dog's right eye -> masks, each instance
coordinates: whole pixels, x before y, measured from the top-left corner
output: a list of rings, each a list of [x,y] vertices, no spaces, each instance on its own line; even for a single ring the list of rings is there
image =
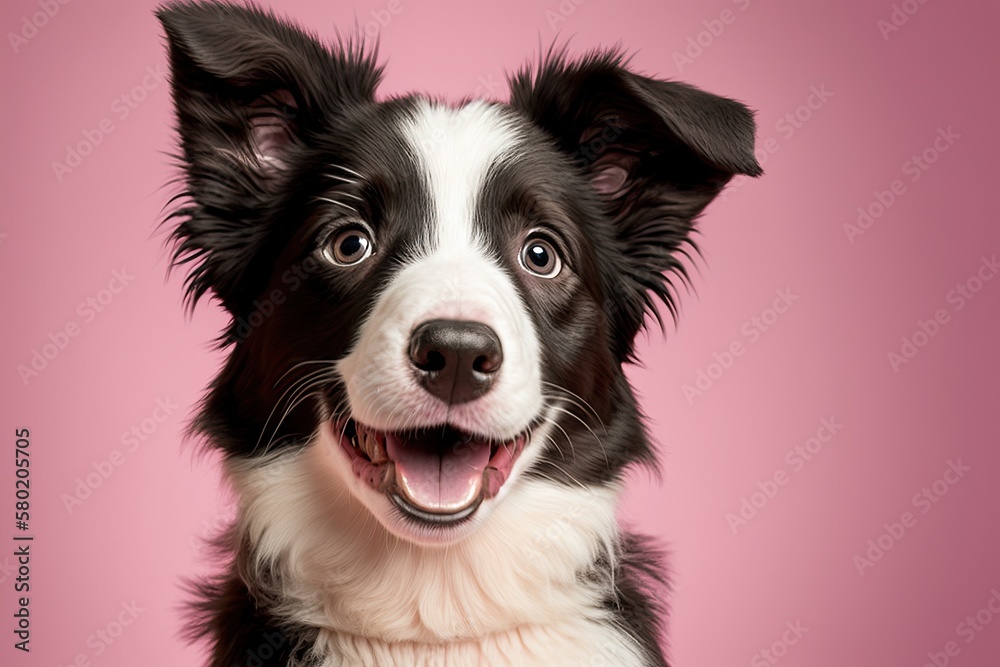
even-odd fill
[[[361,228],[353,227],[335,234],[323,250],[324,257],[333,264],[340,266],[350,266],[358,264],[372,255],[374,251],[374,246],[369,232]]]
[[[563,263],[554,244],[534,231],[522,247],[519,258],[521,265],[529,272],[541,278],[555,278],[560,272]]]

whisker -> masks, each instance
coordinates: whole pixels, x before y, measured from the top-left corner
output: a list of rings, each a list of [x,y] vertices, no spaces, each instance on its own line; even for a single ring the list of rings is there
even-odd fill
[[[317,386],[321,383],[329,383],[333,385],[341,384],[342,380],[331,365],[310,372],[290,384],[276,401],[263,426],[251,454],[255,453],[259,447],[267,430],[268,425],[276,412],[281,406],[283,401],[291,394],[289,401],[295,401],[294,397],[299,395],[301,391],[311,391],[310,385]],[[315,363],[333,364],[332,360],[311,360],[297,363],[280,377],[284,378],[296,368]],[[280,427],[281,422],[290,410],[286,410],[265,446],[264,453],[268,451]],[[346,397],[338,406],[337,410],[346,401]],[[276,381],[275,386],[279,385]]]
[[[315,197],[313,201],[322,201],[337,205],[347,209],[357,214],[358,214],[357,209],[342,202],[328,198],[322,197]]]
[[[300,362],[292,366],[284,373],[278,379],[273,386],[277,387],[281,380],[285,378],[290,373],[296,369],[304,365],[326,363],[331,365],[336,363],[335,360],[321,359],[316,360],[308,360]]]
[[[556,464],[549,461],[550,464],[565,475],[567,479],[579,486],[583,491],[589,491],[588,487],[571,475],[564,469]]]
[[[581,487],[584,491],[591,492],[591,490],[563,469],[550,461],[547,462],[564,474],[568,479]],[[556,484],[561,484],[561,482],[543,473],[534,470],[534,474],[535,474]]]
[[[330,166],[340,169],[359,178],[363,179],[365,177],[358,172],[344,166],[340,164],[334,164]]]
[[[549,418],[548,422],[554,427],[558,429],[564,436],[566,440],[570,447],[572,456],[574,460],[576,459],[575,448],[573,444],[572,440],[564,428],[555,421]],[[550,441],[555,445],[555,439],[550,437]],[[565,458],[560,449],[560,453],[563,459]]]
[[[546,437],[542,440],[546,440],[553,445],[559,454],[560,458],[564,459],[566,458],[565,454],[561,448],[555,440],[549,436],[544,436]],[[550,421],[547,417],[545,423],[550,423]]]
[[[558,384],[542,380],[542,384],[547,385],[571,398],[573,400],[565,399],[587,411],[599,422],[603,430],[607,433],[607,429],[600,416],[590,404],[577,394]]]
[[[605,461],[606,465],[610,466],[610,462],[603,442],[601,439],[586,422],[577,415],[571,411],[553,404],[552,409],[568,415],[580,422],[589,432],[596,442],[600,445]]]
[[[286,396],[290,392],[294,392],[300,384],[307,383],[315,376],[331,372],[333,369],[322,368],[311,372],[291,383],[279,397],[268,416],[263,426],[257,441],[251,453],[252,456],[259,446],[269,423],[275,412],[279,408]],[[296,366],[302,365],[298,363]],[[285,377],[286,373],[281,377]]]
[[[333,174],[323,173],[322,176],[348,184],[356,185],[357,181],[343,177],[344,176],[338,176]]]
[[[297,392],[294,399],[290,399],[290,403],[275,427],[270,439],[264,450],[264,455],[266,455],[275,441],[274,439],[277,435],[286,417],[305,400],[311,396],[315,389],[319,388],[321,384],[327,380],[325,376],[320,376],[309,382]]]

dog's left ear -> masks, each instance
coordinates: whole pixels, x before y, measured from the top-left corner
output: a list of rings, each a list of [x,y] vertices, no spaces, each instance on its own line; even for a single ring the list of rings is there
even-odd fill
[[[620,52],[591,53],[577,62],[568,62],[564,53],[550,53],[534,71],[524,69],[511,79],[511,105],[549,133],[581,170],[615,222],[612,233],[623,256],[621,295],[609,295],[608,314],[623,348],[619,350],[622,359],[631,355],[633,338],[642,325],[647,310],[658,318],[653,295],[663,300],[672,314],[677,312],[671,294],[671,273],[686,279],[682,258],[695,219],[735,174],[757,176],[763,173],[754,156],[755,125],[751,111],[739,102],[708,93],[683,83],[652,79],[626,70]]]

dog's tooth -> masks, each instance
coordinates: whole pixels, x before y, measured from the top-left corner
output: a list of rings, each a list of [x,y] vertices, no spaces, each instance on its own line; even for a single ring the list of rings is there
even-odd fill
[[[384,447],[380,441],[381,440],[378,436],[370,435],[368,442],[368,454],[373,463],[378,464],[382,463],[388,460],[384,453],[385,451]]]
[[[361,433],[360,442],[360,447],[373,463],[379,463],[385,460],[382,454],[382,449],[379,445],[376,436],[371,432],[366,430]]]

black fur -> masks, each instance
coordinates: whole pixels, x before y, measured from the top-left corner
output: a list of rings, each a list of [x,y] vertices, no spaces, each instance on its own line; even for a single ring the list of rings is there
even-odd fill
[[[301,667],[308,667],[313,663],[308,654],[308,647],[316,633],[306,628],[289,626],[270,614],[238,575],[228,574],[218,579],[202,582],[191,591],[198,601],[192,606],[185,636],[189,641],[209,639],[213,641],[213,652],[208,667],[284,667],[291,664]]]
[[[662,647],[665,640],[665,629],[664,624],[667,611],[666,601],[662,598],[668,587],[663,554],[647,537],[630,534],[625,534],[618,557],[615,586],[604,603],[617,617],[622,627],[628,628],[644,649],[649,667],[668,667]]]
[[[426,232],[432,206],[398,128],[419,99],[413,96],[376,103],[375,90],[381,74],[373,52],[348,39],[328,48],[289,23],[252,6],[195,2],[168,5],[157,12],[168,37],[172,81],[186,189],[174,214],[175,265],[188,265],[187,292],[190,306],[209,293],[229,312],[232,321],[220,340],[230,355],[204,400],[192,429],[228,457],[242,459],[301,446],[345,399],[343,387],[331,376],[312,383],[322,409],[306,400],[279,420],[268,417],[317,367],[308,364],[344,357],[374,300]],[[599,486],[620,480],[628,465],[655,465],[655,455],[622,364],[633,360],[633,341],[648,314],[658,319],[657,298],[676,316],[672,279],[686,281],[685,264],[695,219],[734,174],[760,175],[753,153],[754,121],[747,107],[681,83],[656,80],[631,72],[619,51],[596,52],[574,62],[562,51],[555,51],[511,78],[511,102],[498,108],[517,126],[531,148],[491,174],[474,221],[527,304],[543,349],[544,379],[553,394],[575,394],[559,424],[567,442],[556,442],[528,474],[567,484]],[[247,664],[247,656],[277,634],[283,641],[260,665],[307,665],[312,629],[286,626],[272,613],[271,586],[244,568],[254,546],[229,544],[230,570],[199,587],[188,637],[212,642],[212,667]],[[643,646],[650,666],[666,665],[661,649],[663,609],[655,594],[663,585],[661,560],[643,539],[624,536],[606,604]],[[338,271],[318,259],[321,247],[345,215],[340,199],[357,208],[378,234],[382,252],[355,272]],[[517,250],[529,230],[540,225],[550,230],[570,270],[561,281],[536,281],[516,267]],[[608,571],[609,558],[594,563],[594,571]]]

